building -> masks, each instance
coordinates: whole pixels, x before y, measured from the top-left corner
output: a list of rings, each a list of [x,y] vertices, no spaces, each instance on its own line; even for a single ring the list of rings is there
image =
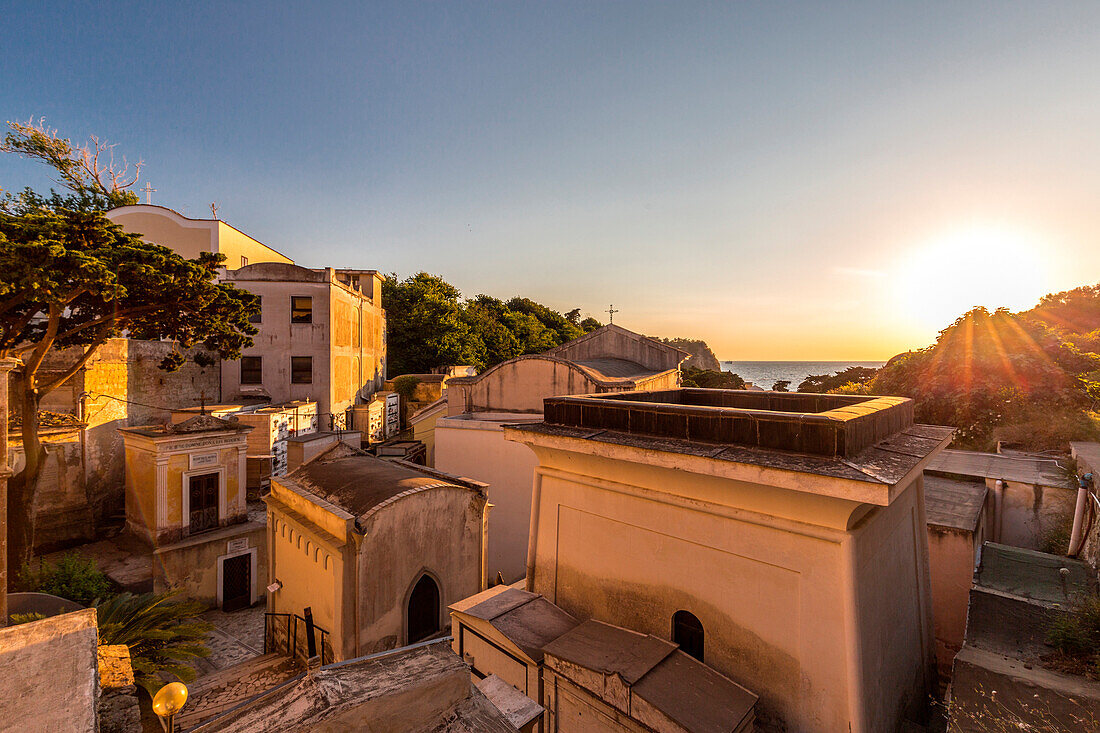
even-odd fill
[[[931,690],[934,650],[922,473],[929,460],[951,440],[952,428],[913,424],[913,401],[903,398],[681,389],[548,398],[542,422],[504,426],[504,438],[528,446],[536,456],[526,586],[581,622],[592,620],[670,641],[726,677],[760,695],[755,714],[760,730],[855,731],[895,730],[908,716],[919,714]]]
[[[278,404],[259,403],[192,407],[174,411],[171,418],[172,423],[180,422],[203,412],[217,417],[234,418],[241,424],[252,428],[248,435],[247,472],[247,487],[251,496],[258,498],[258,492],[268,485],[271,475],[284,475],[288,469],[288,441],[292,438],[317,432],[319,424],[317,403],[305,400]]]
[[[259,331],[253,338],[253,346],[243,350],[241,360],[222,362],[222,398],[230,401],[260,397],[278,403],[302,400],[317,402],[321,429],[349,428],[346,412],[353,406],[364,402],[383,385],[385,373],[385,316],[381,301],[381,275],[375,271],[361,270],[309,269],[286,263],[256,263],[226,273],[224,280],[261,297],[261,312],[254,324]]]
[[[1072,521],[1077,497],[1077,486],[1069,471],[1052,458],[1037,455],[986,453],[956,450],[944,450],[928,465],[928,472],[950,478],[983,481],[989,489],[992,499],[988,539],[993,542],[1031,549],[1042,549],[1048,534],[1059,531]]]
[[[246,465],[247,435],[253,428],[205,414],[175,424],[120,428],[126,450],[126,511],[128,532],[153,546],[152,566],[154,590],[181,588],[186,596],[229,611],[251,605],[262,597],[267,553],[263,523],[249,520],[246,499]]]
[[[926,516],[928,532],[929,564],[937,665],[941,686],[950,680],[952,664],[964,641],[971,584],[975,568],[979,560],[982,544],[986,541],[991,510],[988,490],[984,482],[960,481],[926,473],[924,477]]]
[[[419,409],[409,417],[408,423],[411,430],[413,440],[421,442],[425,447],[426,465],[435,467],[435,430],[438,420],[447,416],[448,403],[446,397],[442,397],[437,400]]]
[[[470,665],[475,678],[496,679],[527,696],[547,712],[538,730],[554,733],[601,731],[672,731],[688,733],[753,730],[756,695],[721,675],[669,641],[591,620],[580,621],[537,594],[502,584],[451,606],[453,649]]]
[[[469,668],[449,650],[445,641],[435,641],[371,655],[313,669],[246,701],[190,730],[194,733],[273,733],[285,731],[363,731],[367,733],[402,731],[429,733],[514,733],[518,729],[497,705],[509,706],[510,696],[494,701],[471,682]],[[507,696],[507,689],[498,693]]]
[[[147,204],[137,204],[113,209],[106,214],[108,218],[121,226],[127,232],[140,234],[145,241],[168,247],[188,259],[195,259],[203,252],[218,253],[225,256],[224,266],[228,269],[236,269],[252,263],[263,262],[294,263],[291,259],[247,235],[220,219],[192,219],[166,207]]]
[[[407,464],[381,460],[339,442],[286,476],[272,478],[270,493],[265,496],[271,556],[269,582],[278,589],[268,595],[268,612],[305,617],[307,607],[332,646],[327,658],[349,659],[426,639],[442,632],[448,624],[446,606],[485,588],[486,486]]]
[[[542,420],[543,399],[561,395],[618,392],[639,389],[668,389],[679,385],[679,364],[690,355],[685,351],[614,325],[607,325],[541,354],[521,356],[489,368],[478,376],[450,378],[447,382],[447,415],[434,418],[434,464],[441,470],[488,483],[493,510],[490,516],[489,577],[501,576],[506,583],[523,577],[530,521],[532,483],[536,461],[530,450],[504,440],[504,425]]]

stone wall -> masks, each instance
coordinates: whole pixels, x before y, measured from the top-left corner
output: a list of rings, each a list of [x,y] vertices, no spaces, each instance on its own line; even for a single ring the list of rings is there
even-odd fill
[[[96,711],[99,694],[97,671],[97,641],[96,612],[91,608],[24,624],[0,629],[0,706],[3,716],[0,726],[7,730],[65,731],[69,733],[97,733]]]
[[[141,730],[141,715],[137,695],[129,649],[126,645],[106,645],[98,647],[98,665],[100,688],[100,698],[98,704],[99,733],[130,733]]]
[[[195,406],[204,394],[209,404],[220,400],[220,365],[202,367],[192,357],[202,349],[184,351],[189,360],[175,373],[159,369],[160,361],[177,347],[170,342],[111,339],[99,349],[83,370],[43,398],[40,409],[75,415],[86,423],[81,439],[82,463],[76,475],[77,448],[66,448],[61,456],[65,485],[54,483],[40,484],[40,496],[48,497],[37,505],[43,513],[35,522],[58,537],[83,535],[87,517],[96,525],[124,510],[124,450],[118,427],[169,422],[172,409]],[[68,368],[81,355],[74,349],[51,351],[40,372],[43,379],[58,374]],[[58,508],[48,496],[66,496],[66,503]],[[82,491],[84,495],[83,506],[70,500]],[[13,386],[18,396],[21,385],[17,377]]]

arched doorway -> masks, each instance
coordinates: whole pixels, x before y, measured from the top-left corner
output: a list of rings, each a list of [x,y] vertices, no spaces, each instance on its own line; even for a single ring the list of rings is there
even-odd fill
[[[672,620],[672,641],[680,646],[682,651],[702,662],[704,651],[704,629],[698,618],[688,611],[681,610],[674,613]]]
[[[412,644],[432,636],[440,631],[440,592],[437,584],[429,575],[423,574],[415,585],[409,598],[407,610],[407,643]]]

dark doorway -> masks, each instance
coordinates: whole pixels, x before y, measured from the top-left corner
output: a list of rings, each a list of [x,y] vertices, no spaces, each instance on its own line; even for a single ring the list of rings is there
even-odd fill
[[[219,523],[218,506],[218,497],[219,477],[217,473],[192,476],[189,480],[189,533],[193,534],[217,528]]]
[[[704,632],[703,627],[699,619],[689,612],[682,610],[675,613],[672,620],[672,641],[680,646],[682,651],[702,662],[704,654]]]
[[[223,598],[222,607],[224,611],[233,611],[249,607],[251,603],[251,554],[245,554],[223,560]]]
[[[440,594],[437,584],[427,575],[422,575],[414,587],[409,599],[407,614],[408,643],[411,644],[425,639],[440,632]]]

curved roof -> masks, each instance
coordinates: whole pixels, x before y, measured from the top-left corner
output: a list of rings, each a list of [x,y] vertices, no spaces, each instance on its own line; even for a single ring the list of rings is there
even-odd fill
[[[340,442],[287,475],[286,479],[303,489],[359,518],[369,515],[378,507],[407,492],[440,487],[451,487],[479,491],[485,485],[432,471],[421,471],[400,463],[380,459]]]

